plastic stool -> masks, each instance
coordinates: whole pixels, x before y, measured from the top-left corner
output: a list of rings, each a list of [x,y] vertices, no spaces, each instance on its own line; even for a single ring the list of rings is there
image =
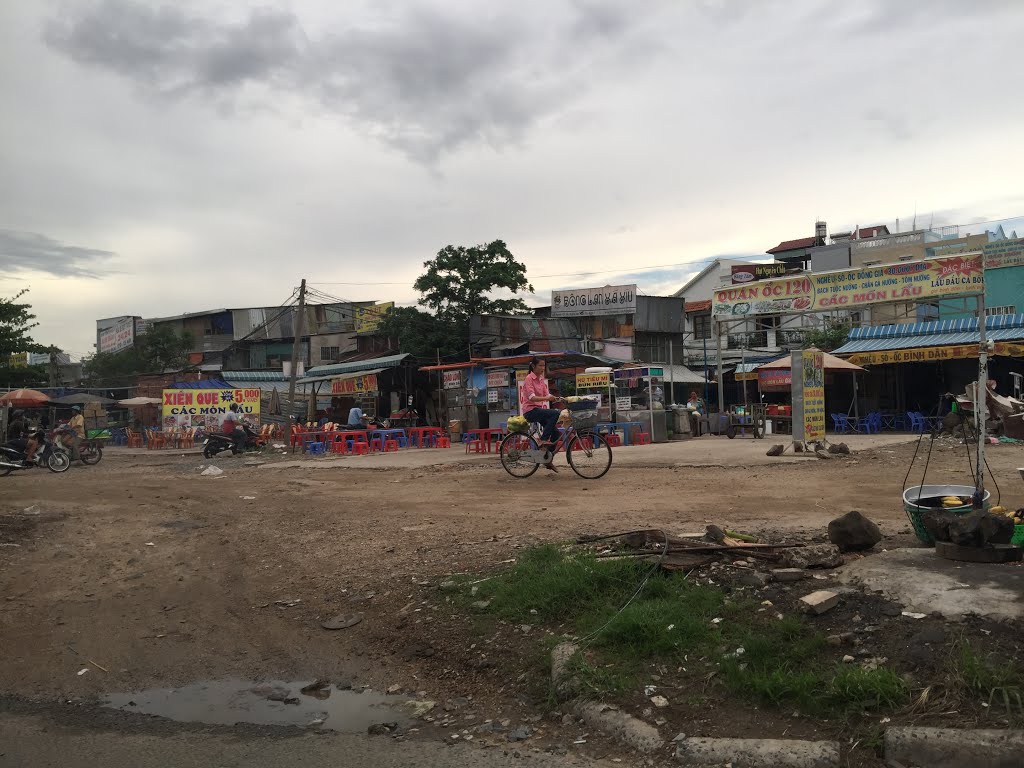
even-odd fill
[[[399,451],[399,446],[397,440],[389,439],[384,442],[383,448],[384,452]]]
[[[363,441],[358,441],[353,444],[351,452],[356,455],[366,455],[369,453],[370,449],[369,445]]]
[[[450,437],[442,436],[437,439],[436,447],[441,448],[450,448],[451,444]]]
[[[620,447],[622,443],[620,436],[616,433],[608,433],[604,435],[604,436],[609,446],[614,447]]]
[[[343,455],[347,453],[345,441],[343,440],[337,440],[329,444],[329,452],[333,454],[339,454]]]
[[[383,445],[381,437],[374,437],[369,444],[369,451],[374,451],[375,450],[379,452],[383,450]]]
[[[326,452],[325,444],[321,442],[310,442],[307,446],[307,453],[314,455],[324,455]]]
[[[646,445],[651,443],[650,434],[645,432],[638,432],[634,437],[633,442],[637,445]]]

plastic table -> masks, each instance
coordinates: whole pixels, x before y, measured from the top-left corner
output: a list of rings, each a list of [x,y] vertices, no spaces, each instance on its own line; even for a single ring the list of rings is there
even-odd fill
[[[493,443],[500,442],[504,434],[503,430],[499,428],[479,428],[475,429],[465,430],[466,434],[476,435],[478,440],[483,444],[487,453],[491,453]]]
[[[382,449],[385,441],[395,438],[396,442],[399,436],[407,440],[406,430],[399,428],[391,428],[387,429],[375,429],[369,430],[368,440],[371,441],[379,435]]]
[[[417,446],[422,448],[427,439],[432,437],[436,438],[444,434],[444,430],[439,427],[412,427],[405,430],[408,433],[410,445],[415,441]]]

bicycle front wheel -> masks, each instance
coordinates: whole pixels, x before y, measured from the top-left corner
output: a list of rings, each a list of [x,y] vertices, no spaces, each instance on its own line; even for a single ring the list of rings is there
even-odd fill
[[[612,465],[612,453],[611,446],[603,435],[598,433],[588,432],[574,434],[567,448],[567,461],[574,471],[581,477],[588,479],[598,479],[605,475]]]
[[[499,453],[502,465],[511,476],[518,478],[527,478],[536,472],[539,466],[526,452],[539,449],[539,445],[533,437],[526,435],[511,433],[503,438],[499,446]]]

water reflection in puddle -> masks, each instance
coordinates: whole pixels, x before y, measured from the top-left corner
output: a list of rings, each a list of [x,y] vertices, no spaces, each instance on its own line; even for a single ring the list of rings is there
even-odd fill
[[[365,733],[370,726],[385,723],[407,725],[415,702],[395,696],[387,696],[369,691],[340,690],[332,685],[313,686],[313,681],[305,682],[224,680],[200,682],[173,689],[152,689],[140,692],[111,694],[104,697],[104,705],[124,711],[161,716],[175,721],[227,725],[242,723],[260,725],[313,726],[349,733]]]

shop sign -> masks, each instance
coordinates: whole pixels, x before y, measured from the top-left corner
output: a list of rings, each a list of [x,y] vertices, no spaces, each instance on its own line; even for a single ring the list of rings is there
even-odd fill
[[[758,373],[755,371],[749,371],[751,372],[736,373],[734,377],[736,381],[758,381]]]
[[[982,250],[985,261],[985,268],[993,269],[1017,266],[1024,266],[1024,238],[1015,238],[989,243],[983,246]]]
[[[394,302],[387,302],[369,306],[364,306],[356,307],[354,311],[354,328],[356,333],[366,333],[376,331],[386,312],[394,307]]]
[[[617,396],[615,399],[615,405],[616,411],[627,411],[632,408],[631,397],[627,396]]]
[[[770,369],[757,372],[758,388],[764,391],[779,390],[786,390],[790,389],[792,382],[792,377],[791,370],[787,369]]]
[[[102,353],[115,353],[132,347],[134,343],[135,325],[135,318],[129,317],[119,321],[109,328],[100,331],[98,351]]]
[[[552,291],[551,317],[572,317],[629,314],[635,314],[637,301],[637,285],[610,286],[560,291]]]
[[[444,389],[457,389],[463,386],[462,379],[462,370],[452,370],[442,372],[443,386]]]
[[[754,281],[775,278],[783,276],[786,271],[786,265],[782,263],[764,263],[762,264],[740,265],[733,265],[731,268],[731,282],[734,284],[743,284]]]
[[[850,269],[783,279],[759,281],[715,291],[713,317],[720,318],[807,311],[823,311],[889,302],[912,302],[930,298],[984,292],[984,274],[981,255],[974,254]]]
[[[12,353],[9,357],[8,365],[12,368],[23,368],[28,366],[29,364],[30,357],[28,352],[22,352],[18,353]]]
[[[486,386],[490,389],[492,388],[497,389],[509,386],[509,378],[508,371],[495,371],[491,372],[488,372],[486,378]]]
[[[850,362],[861,366],[943,361],[949,360],[975,358],[979,357],[979,344],[974,344],[906,349],[856,353],[845,358]],[[997,342],[994,346],[994,355],[1017,357],[1024,356],[1024,344]]]
[[[499,400],[499,391],[496,389],[489,389],[487,393],[487,403],[497,403]]]
[[[333,379],[331,383],[331,396],[353,395],[379,391],[378,390],[377,374],[368,374],[341,378]]]
[[[793,411],[794,441],[809,442],[822,440],[825,434],[824,370],[823,354],[819,351],[803,351],[792,353],[792,370],[798,383],[793,389]]]
[[[163,389],[162,394],[162,425],[168,429],[204,427],[208,430],[219,430],[226,414],[233,403],[239,405],[244,418],[258,425],[260,414],[261,391],[258,387],[250,389],[229,389],[221,390],[209,389]]]
[[[582,373],[576,375],[576,385],[577,389],[600,387],[606,387],[610,386],[611,380],[611,373],[607,372],[601,373]]]
[[[615,381],[628,380],[626,381],[651,377],[663,377],[663,368],[650,368],[644,367],[642,368],[623,368],[613,372],[613,377]]]

